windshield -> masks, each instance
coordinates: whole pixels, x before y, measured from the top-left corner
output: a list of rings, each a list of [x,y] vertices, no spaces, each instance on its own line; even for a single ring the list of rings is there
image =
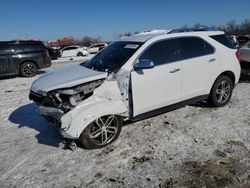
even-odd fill
[[[122,41],[118,41],[113,43],[108,46],[95,56],[87,62],[82,64],[80,64],[84,66],[91,69],[103,72],[117,72],[126,62],[139,48],[142,44],[141,42],[132,42]]]

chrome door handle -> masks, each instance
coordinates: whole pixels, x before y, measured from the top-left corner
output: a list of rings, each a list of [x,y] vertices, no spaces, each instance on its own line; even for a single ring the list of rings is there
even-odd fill
[[[211,60],[210,58],[208,62],[211,63],[209,62],[214,62],[216,59],[215,58],[211,58]]]
[[[176,68],[178,69],[174,69],[170,71],[168,72],[170,73],[175,73],[181,70],[179,69],[181,68]]]

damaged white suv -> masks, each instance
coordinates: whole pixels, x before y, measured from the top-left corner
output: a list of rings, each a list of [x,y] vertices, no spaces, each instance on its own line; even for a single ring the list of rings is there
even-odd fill
[[[207,100],[209,104],[218,107],[226,105],[231,97],[234,86],[239,81],[240,71],[240,66],[238,61],[239,55],[237,51],[224,34],[223,32],[217,31],[203,31],[201,32],[194,32],[167,34],[143,34],[121,39],[113,43],[99,53],[87,62],[64,69],[41,77],[32,84],[30,94],[30,99],[36,103],[39,111],[48,121],[59,126],[59,130],[64,137],[71,139],[79,139],[80,143],[89,149],[100,148],[105,146],[116,140],[120,133],[124,121],[128,120],[135,121],[153,116],[199,101]]]

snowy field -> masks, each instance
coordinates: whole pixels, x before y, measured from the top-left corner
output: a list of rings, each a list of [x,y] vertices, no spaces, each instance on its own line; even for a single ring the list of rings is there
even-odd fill
[[[43,187],[146,187],[250,187],[250,81],[242,81],[235,88],[231,101],[225,108],[209,108],[202,104],[196,104],[149,119],[124,126],[120,136],[116,142],[106,148],[98,150],[86,150],[78,148],[74,152],[63,149],[63,139],[54,127],[48,124],[37,112],[33,103],[28,99],[29,87],[34,80],[45,73],[86,60],[85,58],[70,60],[57,60],[52,63],[52,67],[41,71],[35,78],[23,78],[19,77],[0,79],[0,187],[36,188]]]

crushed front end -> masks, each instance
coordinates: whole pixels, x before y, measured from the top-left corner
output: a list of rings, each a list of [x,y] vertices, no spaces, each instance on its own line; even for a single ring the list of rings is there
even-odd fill
[[[93,91],[98,87],[104,82],[104,79],[99,79],[101,80],[92,81],[88,83],[82,84],[74,87],[62,89],[58,89],[51,91],[48,92],[40,91],[35,92],[31,90],[29,95],[29,99],[34,101],[37,106],[38,109],[42,116],[50,123],[57,126],[59,128],[61,128],[61,118],[70,111],[74,108],[81,102],[93,95]]]

